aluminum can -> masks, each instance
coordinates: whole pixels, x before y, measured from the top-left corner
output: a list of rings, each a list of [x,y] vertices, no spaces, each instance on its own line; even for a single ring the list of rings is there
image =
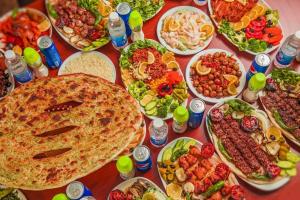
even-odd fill
[[[67,196],[72,200],[80,200],[84,197],[92,196],[92,192],[82,183],[78,181],[73,181],[67,186],[66,191]]]
[[[61,66],[62,62],[62,60],[58,51],[54,43],[50,37],[48,36],[42,36],[38,38],[37,43],[38,46],[41,51],[45,57],[46,59],[46,63],[48,67],[53,69],[58,68]]]
[[[97,199],[91,196],[87,196],[80,199],[81,200],[95,200]]]
[[[199,98],[195,98],[193,99],[192,99],[189,105],[189,115],[188,126],[193,129],[194,129],[200,126],[202,121],[205,109],[205,105],[204,101]]]
[[[140,145],[135,148],[133,152],[133,157],[135,161],[135,165],[137,169],[138,170],[143,172],[147,171],[152,168],[152,164],[151,155],[150,149],[146,146],[144,145]]]
[[[126,2],[123,2],[118,4],[116,10],[119,15],[123,20],[125,24],[126,30],[126,34],[128,38],[131,35],[132,31],[129,25],[129,17],[132,10],[131,9],[130,5]]]
[[[271,63],[271,60],[268,54],[262,54],[264,53],[256,55],[254,60],[248,71],[246,77],[248,82],[250,80],[253,75],[260,72],[260,73],[264,73],[268,70],[267,69]]]

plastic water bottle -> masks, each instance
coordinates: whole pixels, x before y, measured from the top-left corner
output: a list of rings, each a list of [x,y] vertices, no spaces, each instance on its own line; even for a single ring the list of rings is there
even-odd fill
[[[112,12],[109,16],[108,28],[112,42],[113,46],[118,50],[125,47],[128,43],[124,21],[120,18],[117,12]]]
[[[150,141],[153,146],[158,147],[164,146],[166,144],[168,135],[168,127],[167,123],[162,120],[163,119],[156,118],[151,122],[149,127],[150,137]]]
[[[22,84],[30,81],[33,79],[33,74],[27,66],[26,62],[24,61],[22,57],[16,54],[15,53],[15,52],[11,50],[7,50],[5,53],[5,62],[7,67],[11,72],[14,76],[17,81],[18,82]]]
[[[279,68],[285,68],[290,66],[296,57],[297,53],[297,51],[300,47],[300,31],[297,31],[296,33],[288,37],[283,44],[279,50],[274,61],[274,65]]]

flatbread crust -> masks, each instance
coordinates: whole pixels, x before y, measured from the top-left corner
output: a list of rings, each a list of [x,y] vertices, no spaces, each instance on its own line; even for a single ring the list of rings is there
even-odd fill
[[[98,77],[82,74],[73,74],[53,78],[49,77],[35,80],[19,87],[9,96],[0,102],[0,184],[10,187],[32,190],[44,190],[63,186],[100,168],[113,159],[125,149],[133,139],[143,120],[139,106],[133,98],[122,88]],[[67,102],[72,100],[84,103],[69,110],[53,112],[48,112],[44,110],[58,104]],[[41,136],[44,132],[68,126],[78,126],[74,129],[60,134],[49,136]],[[53,150],[63,151],[58,155],[50,155]],[[47,154],[44,158],[43,153]]]

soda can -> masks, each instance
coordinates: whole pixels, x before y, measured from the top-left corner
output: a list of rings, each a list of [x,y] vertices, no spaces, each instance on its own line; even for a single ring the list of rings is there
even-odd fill
[[[87,196],[80,199],[81,200],[95,200],[97,199],[91,196]]]
[[[189,115],[188,126],[193,129],[194,129],[200,126],[202,121],[205,109],[205,105],[204,101],[199,98],[195,98],[193,99],[192,99],[189,105]]]
[[[116,10],[119,15],[123,20],[125,24],[126,30],[126,35],[129,37],[131,35],[132,31],[129,25],[129,17],[131,12],[131,8],[129,4],[127,2],[123,2],[118,4]]]
[[[197,5],[202,6],[207,4],[207,0],[194,0],[194,3]]]
[[[42,36],[38,38],[37,43],[38,46],[41,51],[45,57],[46,59],[46,63],[48,66],[49,67],[53,69],[55,68],[59,68],[61,66],[62,62],[60,55],[54,43],[50,37],[48,36]]]
[[[67,196],[72,200],[81,200],[83,197],[92,196],[92,192],[82,183],[78,181],[73,181],[67,186],[66,191]]]
[[[262,54],[264,53],[256,55],[254,60],[248,71],[246,76],[247,80],[248,81],[249,81],[251,77],[255,74],[261,72],[259,73],[264,73],[268,70],[267,69],[271,63],[271,59],[268,54]]]
[[[143,145],[140,145],[135,148],[133,152],[133,157],[135,161],[135,163],[137,170],[144,172],[147,171],[152,168],[152,163],[150,150],[147,146]]]

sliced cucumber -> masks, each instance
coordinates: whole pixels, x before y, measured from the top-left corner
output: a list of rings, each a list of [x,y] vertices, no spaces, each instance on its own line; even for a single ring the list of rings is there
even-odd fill
[[[174,153],[176,151],[182,148],[184,144],[185,143],[183,139],[179,140],[178,140],[173,148],[172,152]]]
[[[166,149],[163,153],[162,158],[162,162],[164,162],[170,160],[172,155],[172,148],[170,147]]]
[[[157,103],[156,101],[152,101],[150,102],[145,106],[145,110],[147,111],[151,110],[156,107]]]
[[[293,162],[293,163],[297,163],[300,162],[300,156],[292,152],[287,152],[286,157],[287,160]]]
[[[146,110],[146,114],[152,116],[153,116],[157,114],[157,110],[158,109],[154,108],[150,110]]]
[[[188,141],[184,144],[183,149],[188,150],[189,150],[189,147],[195,145],[196,145],[196,141],[194,140],[190,140]]]
[[[297,171],[296,168],[290,168],[292,169],[287,169],[285,170],[288,175],[291,176],[296,176],[297,175]]]
[[[296,165],[292,162],[288,161],[279,161],[278,163],[277,161],[277,165],[281,168],[284,169],[288,169],[296,167],[294,166]]]

